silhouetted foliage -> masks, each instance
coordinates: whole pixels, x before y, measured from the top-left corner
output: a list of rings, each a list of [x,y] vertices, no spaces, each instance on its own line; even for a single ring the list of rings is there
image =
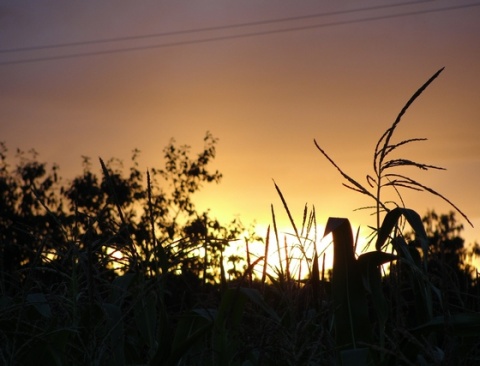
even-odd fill
[[[90,159],[83,156],[83,173],[67,183],[58,178],[58,166],[38,161],[38,155],[33,151],[28,155],[18,150],[16,166],[8,165],[6,145],[2,143],[0,154],[0,185],[1,193],[0,230],[2,274],[11,278],[2,278],[2,287],[7,287],[15,283],[19,285],[27,269],[50,267],[60,269],[64,273],[70,273],[73,265],[87,261],[91,270],[111,277],[113,267],[120,267],[125,272],[140,271],[147,276],[170,272],[190,272],[206,281],[214,282],[219,280],[220,254],[231,241],[237,237],[242,229],[241,223],[234,219],[226,228],[216,219],[211,218],[209,212],[198,212],[193,201],[193,196],[206,183],[219,182],[222,176],[218,171],[210,171],[209,166],[215,155],[216,139],[208,132],[204,139],[205,147],[195,158],[191,158],[189,146],[177,146],[173,139],[164,149],[165,166],[160,169],[155,168],[148,172],[148,183],[138,164],[138,150],[134,150],[129,171],[125,174],[122,162],[117,159],[110,159],[105,164],[101,161],[103,172],[99,174],[94,173]]]
[[[423,331],[430,335],[429,343],[431,347],[426,353],[431,357],[446,360],[457,364],[467,358],[463,352],[471,352],[476,345],[475,335],[478,320],[475,314],[479,309],[479,302],[480,289],[477,272],[470,261],[480,253],[480,247],[476,242],[466,246],[462,236],[463,226],[457,219],[453,211],[446,214],[438,214],[433,210],[426,213],[422,219],[426,234],[428,252],[422,255],[422,244],[415,236],[413,232],[406,232],[404,236],[406,241],[406,259],[397,261],[390,266],[389,273],[384,279],[386,293],[390,303],[392,319],[387,325],[396,337],[398,343],[402,343],[401,349],[410,350],[405,354],[410,358],[414,358],[418,351],[420,343],[413,340]],[[463,317],[467,318],[472,313],[471,325],[472,331],[468,330],[468,319],[463,326]],[[467,356],[474,359],[478,356],[474,353]],[[436,320],[439,325],[433,326]]]
[[[47,364],[107,364],[122,365],[128,363],[176,364],[175,360],[183,356],[176,348],[172,334],[175,329],[182,334],[176,317],[198,305],[219,304],[218,284],[226,282],[223,261],[223,250],[244,231],[241,222],[236,219],[225,225],[212,217],[210,211],[198,211],[192,197],[204,184],[220,182],[222,175],[216,170],[211,170],[210,165],[215,156],[216,139],[208,132],[204,139],[204,149],[195,157],[191,157],[189,145],[177,146],[173,139],[163,150],[164,164],[162,168],[154,168],[143,174],[138,165],[138,150],[134,150],[128,172],[119,159],[99,160],[100,174],[96,173],[91,158],[83,157],[83,172],[66,183],[59,177],[58,166],[39,161],[37,153],[32,150],[27,154],[17,150],[15,163],[10,164],[5,143],[0,144],[0,364],[38,364],[39,360]],[[242,257],[237,256],[231,265],[238,267]],[[241,272],[230,273],[231,278],[239,277]]]
[[[429,252],[427,264],[429,273],[434,284],[441,290],[443,303],[450,307],[449,311],[458,311],[458,309],[464,308],[474,294],[477,274],[474,266],[472,266],[471,260],[480,254],[480,247],[478,243],[472,243],[466,248],[464,238],[462,237],[463,225],[458,222],[453,211],[446,214],[439,215],[434,211],[429,211],[422,219],[428,236]]]
[[[439,192],[401,171],[401,167],[413,167],[423,170],[445,170],[441,167],[391,155],[404,146],[427,140],[417,137],[395,141],[394,136],[398,126],[412,104],[442,72],[443,67],[435,73],[410,97],[389,128],[382,134],[375,147],[373,157],[373,173],[366,175],[367,185],[345,173],[314,139],[316,147],[341,175],[345,181],[344,186],[373,200],[374,204],[361,209],[375,209],[376,225],[372,229],[371,241],[375,240],[376,251],[364,253],[356,258],[352,250],[353,242],[350,226],[347,219],[330,218],[329,222],[333,229],[334,257],[332,285],[334,289],[336,344],[340,363],[345,365],[390,364],[456,364],[465,359],[467,363],[480,360],[477,352],[480,318],[474,311],[479,305],[478,273],[472,278],[472,268],[467,266],[463,259],[472,253],[465,251],[463,240],[459,236],[462,227],[456,222],[453,214],[438,216],[429,212],[423,223],[417,212],[407,206],[401,194],[404,189],[432,194],[447,203],[471,225],[469,218],[450,200]],[[388,275],[382,277],[380,264],[390,262]],[[384,189],[392,189],[394,199],[385,199]],[[407,222],[415,234],[405,235],[404,226]],[[373,325],[373,334],[369,326],[374,319]],[[466,350],[473,353],[465,357]],[[427,235],[424,224],[430,229]],[[476,245],[473,250],[479,251]]]
[[[1,191],[0,216],[0,256],[2,268],[2,289],[8,287],[9,280],[20,280],[25,276],[19,270],[35,263],[41,263],[40,253],[47,252],[63,242],[63,234],[58,221],[67,218],[62,211],[62,204],[59,192],[57,170],[55,164],[48,172],[46,163],[40,163],[34,159],[38,156],[32,149],[29,159],[22,151],[17,151],[16,155],[19,162],[16,167],[10,168],[7,162],[5,144],[0,144],[0,187]]]
[[[177,146],[173,139],[164,150],[165,166],[144,172],[139,169],[137,149],[133,153],[130,167],[126,171],[119,159],[99,160],[99,175],[89,157],[83,157],[83,173],[63,183],[56,166],[40,162],[35,152],[17,152],[15,166],[8,165],[6,147],[2,143],[0,151],[0,364],[111,365],[246,365],[338,365],[340,352],[343,365],[366,364],[365,347],[379,364],[438,364],[448,362],[467,364],[478,359],[478,340],[480,297],[477,273],[467,261],[479,253],[479,246],[465,247],[461,227],[453,212],[443,216],[429,211],[422,221],[415,211],[399,207],[389,210],[377,232],[377,248],[387,248],[386,241],[396,249],[395,255],[379,250],[355,257],[353,238],[347,219],[330,219],[336,251],[342,243],[346,256],[337,251],[333,283],[325,278],[316,253],[309,259],[308,280],[291,276],[293,254],[286,238],[281,244],[272,205],[273,231],[271,244],[285,259],[279,268],[269,264],[276,274],[266,273],[270,229],[265,240],[265,257],[258,258],[249,253],[248,240],[260,240],[254,232],[248,232],[245,245],[247,267],[240,268],[242,259],[239,253],[224,257],[225,248],[244,231],[240,222],[235,220],[225,226],[211,216],[210,211],[200,212],[194,205],[193,196],[205,183],[220,182],[221,174],[209,168],[215,153],[215,139],[207,133],[203,152],[191,159],[188,146]],[[300,231],[296,226],[281,190],[275,185],[293,226],[295,245],[303,248],[316,237],[315,209],[309,214],[306,205]],[[402,215],[411,224],[417,236],[404,233]],[[251,272],[259,262],[265,265],[261,280]],[[356,330],[349,327],[347,318],[363,320]],[[390,262],[390,272],[381,277],[381,264]],[[350,335],[358,348],[348,349]],[[231,265],[229,269],[224,268],[224,258]]]

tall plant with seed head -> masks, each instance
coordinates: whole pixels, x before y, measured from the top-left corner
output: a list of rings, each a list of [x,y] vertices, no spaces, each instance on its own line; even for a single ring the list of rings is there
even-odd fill
[[[320,146],[315,139],[314,142],[317,148],[340,173],[347,182],[343,184],[347,188],[365,195],[373,199],[375,203],[374,207],[376,211],[376,231],[378,232],[381,222],[381,213],[391,211],[387,206],[387,202],[383,202],[382,189],[388,187],[392,187],[397,194],[400,201],[400,206],[405,207],[404,202],[400,193],[400,188],[406,188],[411,190],[428,192],[443,199],[465,218],[469,224],[473,226],[469,219],[458,207],[442,194],[410,177],[392,170],[396,168],[408,166],[426,170],[432,169],[439,170],[445,170],[444,168],[433,165],[426,164],[403,158],[390,158],[393,152],[395,152],[401,147],[415,142],[426,141],[426,138],[412,138],[396,142],[392,142],[393,135],[406,112],[413,103],[440,74],[445,68],[441,68],[432,76],[414,93],[401,110],[392,125],[382,134],[375,147],[373,158],[373,175],[367,175],[367,180],[368,188],[360,183],[342,170],[334,161]]]
[[[406,208],[399,189],[405,188],[417,191],[425,191],[441,198],[453,207],[471,224],[466,215],[447,198],[433,189],[404,174],[397,173],[395,168],[408,166],[426,170],[432,169],[444,170],[440,167],[418,162],[409,159],[391,157],[401,147],[412,143],[427,140],[424,138],[412,138],[393,143],[393,136],[402,118],[410,106],[439,75],[443,71],[443,67],[427,80],[411,97],[404,106],[391,126],[382,134],[375,147],[373,158],[373,175],[367,175],[367,185],[363,185],[342,170],[319,145],[314,139],[315,146],[340,173],[346,181],[343,186],[370,197],[376,204],[366,207],[375,209],[376,219],[376,251],[363,254],[356,258],[351,228],[347,219],[329,218],[325,234],[333,233],[334,255],[332,289],[335,312],[334,320],[336,345],[339,350],[340,363],[344,365],[368,364],[373,361],[377,364],[388,364],[391,360],[386,356],[392,352],[386,348],[386,325],[389,315],[389,307],[382,290],[381,265],[398,259],[406,265],[405,269],[409,277],[409,288],[415,294],[414,309],[416,324],[424,326],[439,323],[445,325],[445,319],[434,316],[432,294],[439,293],[434,284],[429,281],[427,271],[428,241],[420,216],[413,210]],[[416,246],[408,244],[400,229],[400,222],[409,222],[416,235],[416,240],[420,245],[423,253],[421,257]],[[384,200],[382,193],[385,187],[391,187],[398,196],[400,203],[394,203],[395,207],[390,209],[391,202]],[[372,317],[368,310],[368,301],[372,305],[375,312],[377,341],[375,341],[369,325]],[[396,255],[386,253],[382,250],[389,243],[395,249]],[[417,357],[423,357],[421,347],[413,351]],[[448,325],[457,328],[461,326],[460,321]],[[404,355],[401,349],[395,353],[396,357]],[[473,322],[475,327],[480,326],[479,318]],[[420,337],[428,338],[428,331]],[[394,326],[406,326],[397,322]],[[397,298],[404,295],[397,292]],[[422,344],[419,337],[417,345]],[[381,214],[386,213],[382,221]],[[376,347],[370,347],[373,341]]]

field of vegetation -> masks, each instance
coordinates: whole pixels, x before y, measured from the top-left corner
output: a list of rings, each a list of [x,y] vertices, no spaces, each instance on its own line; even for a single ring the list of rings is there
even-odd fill
[[[372,206],[363,208],[377,217],[376,227],[371,227],[371,249],[361,254],[347,218],[329,218],[324,232],[333,236],[334,260],[332,271],[326,271],[323,252],[304,253],[309,272],[301,278],[292,275],[291,249],[314,245],[323,233],[317,233],[315,209],[306,207],[302,217],[295,219],[279,186],[274,186],[291,223],[292,233],[287,238],[280,235],[272,205],[272,223],[265,238],[244,237],[245,227],[237,220],[224,224],[213,218],[211,212],[198,212],[192,196],[205,184],[219,182],[222,174],[209,168],[215,156],[216,139],[208,132],[204,139],[204,149],[192,158],[189,146],[178,146],[174,140],[165,147],[163,167],[141,172],[135,150],[128,170],[116,159],[94,162],[84,157],[83,172],[71,181],[63,182],[58,167],[39,161],[35,152],[17,152],[12,165],[5,143],[0,148],[0,365],[329,365],[480,365],[480,285],[478,273],[469,261],[480,252],[480,245],[465,246],[458,214],[469,223],[464,213],[443,195],[397,170],[406,166],[427,170],[438,167],[392,156],[408,144],[422,142],[423,137],[394,142],[394,132],[408,108],[441,73],[440,69],[411,97],[394,122],[379,139],[374,151],[373,171],[364,185],[342,170],[315,141],[318,150],[344,178],[346,187],[371,198]],[[443,214],[428,211],[422,219],[417,212],[405,206],[400,192],[410,188],[440,197],[451,205],[453,211]],[[226,256],[227,248],[234,240],[245,240],[245,253]],[[264,243],[265,255],[258,258],[248,251],[248,243],[254,240]],[[398,194],[398,202],[384,202],[382,193],[389,188]],[[274,266],[267,261],[272,250],[282,254],[283,261]]]

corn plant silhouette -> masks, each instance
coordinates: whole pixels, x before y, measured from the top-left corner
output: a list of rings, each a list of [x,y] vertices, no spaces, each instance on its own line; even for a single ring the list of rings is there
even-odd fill
[[[320,146],[315,139],[314,142],[317,148],[340,173],[347,181],[344,186],[354,191],[358,192],[371,198],[375,201],[376,217],[376,226],[377,232],[380,227],[381,217],[381,212],[386,212],[390,211],[386,202],[382,202],[382,189],[388,187],[392,187],[397,193],[401,203],[401,206],[405,207],[399,188],[405,188],[418,191],[425,191],[439,197],[445,201],[461,214],[468,223],[473,226],[471,222],[465,214],[450,200],[432,188],[425,185],[412,178],[402,174],[391,172],[393,168],[409,166],[425,170],[433,169],[438,170],[445,170],[445,168],[418,162],[403,158],[396,158],[388,159],[392,153],[401,147],[415,142],[426,141],[426,138],[413,138],[404,140],[397,143],[392,143],[392,137],[403,117],[411,105],[440,74],[445,68],[441,68],[431,77],[414,93],[401,110],[392,125],[382,134],[375,147],[373,158],[373,163],[374,175],[367,175],[367,183],[369,188],[367,188],[342,170],[334,161]]]
[[[332,288],[334,307],[335,341],[339,354],[339,362],[344,365],[389,364],[392,360],[387,357],[393,354],[407,363],[422,357],[421,338],[427,339],[425,332],[416,339],[416,347],[413,356],[403,349],[392,350],[386,348],[386,338],[385,327],[389,317],[389,305],[382,291],[381,265],[396,260],[406,263],[410,278],[410,287],[416,295],[415,310],[417,325],[424,329],[443,323],[441,318],[434,318],[432,294],[439,294],[438,289],[428,280],[427,271],[428,244],[427,236],[420,217],[414,210],[406,208],[400,190],[404,188],[417,191],[424,191],[441,198],[457,211],[473,226],[467,216],[450,200],[435,190],[404,174],[397,173],[395,168],[408,166],[426,170],[444,170],[444,168],[403,158],[392,158],[391,154],[406,145],[427,140],[423,138],[412,138],[393,143],[393,136],[398,126],[409,107],[442,72],[442,67],[422,85],[410,98],[401,110],[392,125],[382,134],[375,147],[373,158],[373,175],[367,175],[367,185],[362,184],[342,170],[328,154],[314,141],[316,147],[323,155],[340,173],[347,182],[342,184],[349,189],[367,196],[374,200],[374,205],[365,207],[375,210],[376,226],[373,231],[372,240],[376,236],[376,251],[365,253],[356,258],[352,231],[348,219],[340,218],[330,218],[327,223],[325,235],[333,233],[334,253]],[[402,233],[405,222],[409,223],[416,235],[416,243],[421,244],[422,256],[415,246],[408,244]],[[387,186],[393,188],[400,202],[384,201],[382,193]],[[384,251],[389,244],[394,248],[391,254]],[[480,318],[473,321],[476,327],[480,326]],[[369,303],[375,315],[369,314]],[[461,325],[449,323],[450,326]]]

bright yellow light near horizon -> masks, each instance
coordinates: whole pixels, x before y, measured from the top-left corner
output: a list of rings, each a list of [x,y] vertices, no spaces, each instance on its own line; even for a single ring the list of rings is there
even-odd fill
[[[119,250],[115,249],[111,247],[106,247],[106,255],[111,259],[109,263],[110,264],[110,268],[114,270],[116,273],[120,275],[124,273],[125,264],[126,260],[128,263],[128,261],[124,254]]]
[[[286,274],[287,270],[291,279],[306,280],[310,275],[315,248],[318,254],[320,276],[328,280],[329,272],[333,267],[333,244],[331,235],[324,236],[325,226],[318,225],[307,233],[299,231],[300,241],[292,228],[278,228],[278,240],[271,227],[267,246],[266,248],[267,225],[257,225],[254,232],[261,237],[262,241],[247,242],[248,232],[244,232],[237,241],[231,242],[224,252],[224,265],[227,270],[233,266],[227,260],[232,254],[246,259],[241,262],[242,272],[247,268],[247,249],[251,264],[262,257],[263,259],[258,262],[253,269],[254,274],[256,278],[261,278],[265,264],[267,273],[275,278],[281,273]],[[368,233],[361,229],[358,236],[356,247],[357,254],[361,254],[366,248],[368,241],[367,237]],[[357,231],[352,225],[353,236],[355,240]],[[268,251],[265,260],[266,249]]]

